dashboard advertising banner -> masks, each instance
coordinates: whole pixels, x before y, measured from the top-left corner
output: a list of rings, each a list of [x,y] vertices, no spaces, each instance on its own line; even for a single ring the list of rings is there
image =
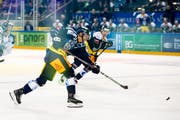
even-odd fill
[[[163,40],[163,44],[162,42],[163,46],[163,52],[180,52],[180,35],[178,34],[163,34],[163,38],[162,36]]]

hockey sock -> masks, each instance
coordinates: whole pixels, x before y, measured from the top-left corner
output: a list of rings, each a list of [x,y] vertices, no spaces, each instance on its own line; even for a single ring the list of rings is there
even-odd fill
[[[32,80],[30,81],[25,85],[23,89],[23,93],[26,94],[34,90],[38,87],[39,87],[39,86],[35,80]]]
[[[75,78],[70,78],[65,81],[66,86],[69,86],[77,84],[76,83],[74,79]]]
[[[87,72],[87,71],[83,69],[84,70],[82,70],[74,77],[78,80],[81,79]]]
[[[71,97],[73,97],[76,92],[75,90],[75,86],[76,82],[75,83],[74,78],[69,78],[71,79],[67,79],[66,82],[66,86],[68,94],[68,98]]]
[[[75,85],[69,85],[71,86],[67,86],[68,96],[69,97],[73,97],[76,92],[75,89]]]

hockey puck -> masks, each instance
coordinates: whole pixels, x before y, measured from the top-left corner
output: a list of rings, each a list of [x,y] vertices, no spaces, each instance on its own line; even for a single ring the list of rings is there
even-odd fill
[[[167,97],[166,100],[169,100],[170,98],[171,97]]]

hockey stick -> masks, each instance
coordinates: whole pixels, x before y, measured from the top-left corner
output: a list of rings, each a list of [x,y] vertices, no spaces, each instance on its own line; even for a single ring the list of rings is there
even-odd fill
[[[100,73],[109,79],[113,82],[120,86],[121,87],[125,89],[128,89],[128,86],[127,85],[123,85],[118,82],[111,77],[104,73],[105,72],[100,71]]]
[[[115,83],[121,87],[125,89],[128,89],[128,86],[127,85],[123,85],[118,82],[119,81],[114,80],[114,79],[103,72],[100,71],[101,74]],[[66,52],[74,57],[83,63],[87,65],[92,68],[93,66],[80,58],[72,54],[70,51],[66,50],[65,49]]]
[[[11,1],[10,6],[9,6],[7,19],[6,21],[9,22],[9,18],[11,10],[12,4],[12,0]]]
[[[55,10],[53,11],[49,14],[43,18],[42,18],[38,21],[42,21],[48,18],[52,15],[53,15],[58,11],[64,8],[72,2],[73,2],[73,0],[69,0],[71,1],[68,1],[59,7]]]
[[[96,52],[95,55],[91,55],[95,57],[97,61],[97,59],[107,48],[111,46],[107,46],[105,48],[103,48],[103,50],[99,52],[100,49],[97,50]],[[107,43],[107,42],[104,42]],[[99,53],[98,52],[99,52]],[[96,61],[95,62],[96,62]]]
[[[96,56],[98,57],[109,47],[105,47],[102,51],[101,50],[99,54],[97,54],[100,49],[96,52]]]

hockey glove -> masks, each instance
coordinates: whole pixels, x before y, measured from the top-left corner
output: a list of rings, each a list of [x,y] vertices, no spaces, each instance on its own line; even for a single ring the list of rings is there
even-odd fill
[[[106,46],[108,47],[111,47],[113,44],[113,42],[109,40],[106,42]]]
[[[98,65],[93,65],[92,70],[93,73],[98,74],[100,71],[100,66]]]

